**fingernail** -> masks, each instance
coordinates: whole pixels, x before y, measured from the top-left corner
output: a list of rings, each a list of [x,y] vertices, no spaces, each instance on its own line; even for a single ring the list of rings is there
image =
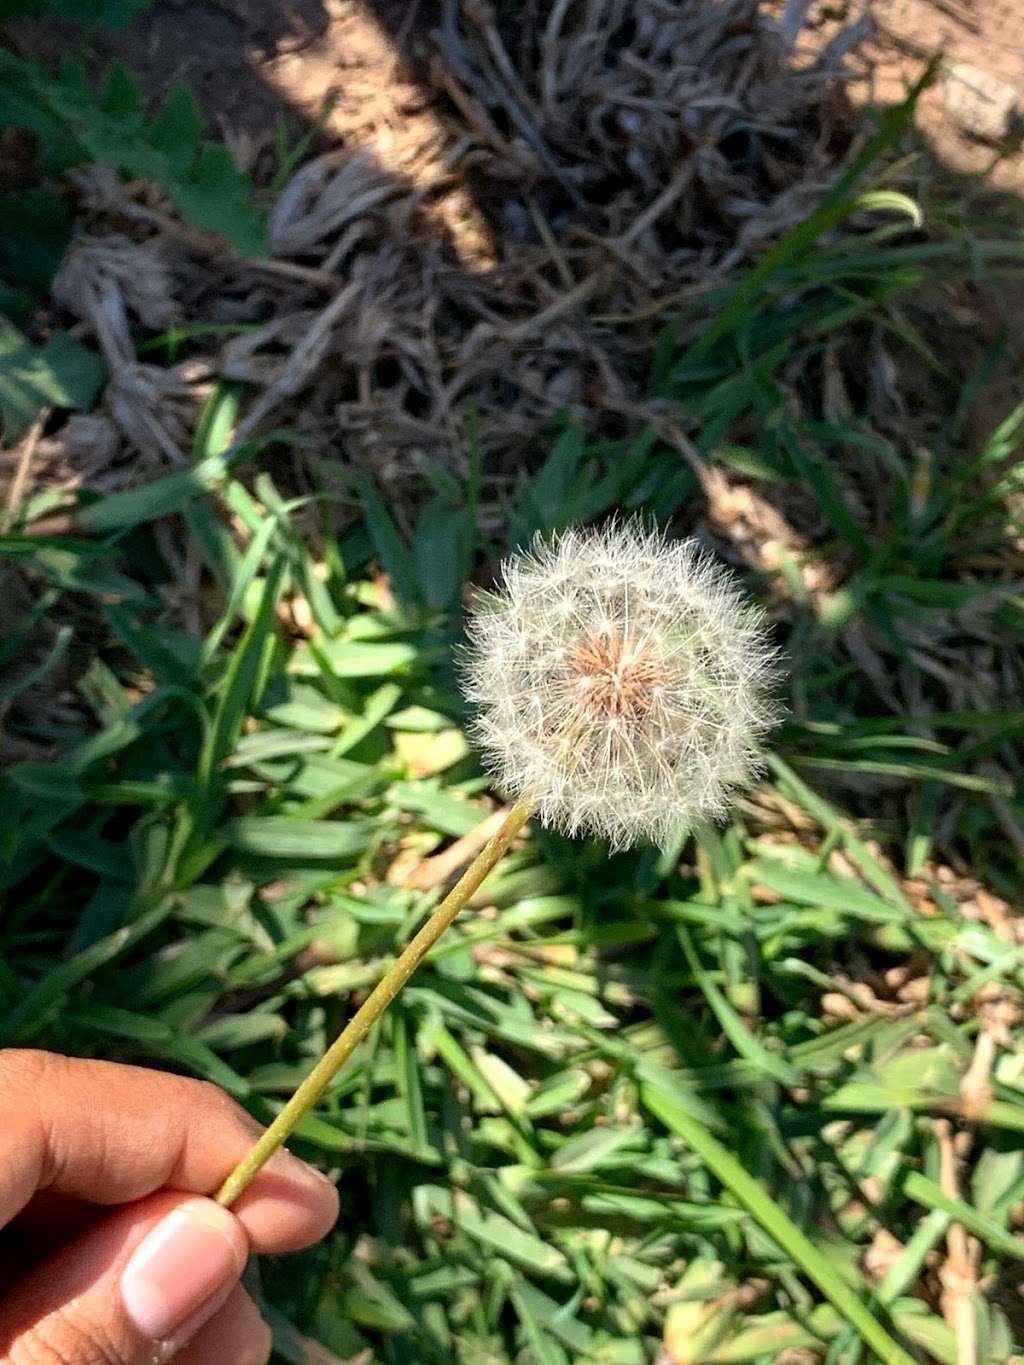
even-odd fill
[[[210,1201],[197,1199],[178,1206],[150,1231],[131,1256],[121,1276],[121,1295],[127,1314],[143,1337],[156,1342],[173,1337],[187,1320],[191,1329],[196,1331],[208,1315],[200,1311],[208,1304],[210,1314],[223,1299],[223,1292],[241,1276],[249,1250],[243,1229],[231,1213]]]

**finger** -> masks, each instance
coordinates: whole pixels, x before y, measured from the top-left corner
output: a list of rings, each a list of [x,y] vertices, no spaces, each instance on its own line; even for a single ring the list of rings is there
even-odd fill
[[[46,1190],[36,1192],[21,1212],[0,1235],[4,1242],[10,1241],[23,1248],[28,1254],[39,1258],[57,1246],[74,1238],[109,1211],[102,1206]]]
[[[173,1365],[266,1365],[272,1347],[272,1334],[249,1295],[239,1286],[232,1290],[226,1301],[198,1331],[190,1343],[174,1356]]]
[[[216,1190],[262,1131],[256,1121],[222,1092],[208,1083],[146,1069],[27,1050],[0,1051],[0,1110],[6,1117],[0,1137],[0,1227],[10,1221],[39,1190],[102,1204],[129,1203],[164,1187],[207,1195]],[[318,1172],[283,1150],[268,1163],[234,1207],[256,1250],[277,1252],[297,1249],[321,1238],[337,1219],[337,1191]]]
[[[21,1213],[5,1228],[0,1231],[0,1295],[57,1247],[75,1238],[109,1211],[101,1206],[44,1191],[36,1194]]]
[[[0,1339],[0,1362],[88,1362],[92,1365],[150,1365],[170,1359],[191,1342],[229,1298],[243,1272],[249,1249],[247,1235],[236,1216],[207,1199],[164,1192],[119,1210],[52,1255],[15,1287],[5,1299]]]
[[[299,1249],[322,1237],[337,1217],[337,1192],[315,1171],[312,1182],[304,1168],[295,1179],[291,1156],[286,1153],[277,1155],[249,1190],[232,1205],[232,1211],[242,1220],[254,1249],[279,1253]],[[0,1293],[53,1250],[80,1234],[107,1214],[106,1206],[44,1190],[36,1193],[21,1212],[0,1233]],[[0,1156],[4,1144],[0,1137]]]

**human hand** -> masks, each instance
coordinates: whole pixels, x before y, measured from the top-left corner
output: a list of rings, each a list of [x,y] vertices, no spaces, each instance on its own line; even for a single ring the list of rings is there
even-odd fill
[[[228,1212],[209,1198],[260,1134],[260,1126],[222,1092],[205,1082],[107,1062],[70,1059],[40,1051],[0,1050],[0,1365],[155,1365],[172,1359],[176,1365],[264,1365],[270,1351],[270,1332],[239,1280],[249,1252],[281,1253],[305,1247],[326,1235],[338,1215],[338,1195],[330,1182],[285,1150],[277,1153]]]

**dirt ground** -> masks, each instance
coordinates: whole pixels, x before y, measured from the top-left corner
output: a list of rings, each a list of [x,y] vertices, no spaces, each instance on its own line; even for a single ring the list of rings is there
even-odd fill
[[[938,51],[946,60],[937,86],[924,95],[918,107],[918,124],[943,162],[956,169],[972,172],[990,171],[994,186],[1024,194],[1024,154],[1021,150],[1021,117],[1024,112],[1024,0],[877,0],[865,7],[861,0],[814,0],[809,9],[807,36],[813,41],[832,41],[850,24],[851,18],[869,10],[874,28],[850,60],[850,68],[859,75],[848,86],[855,102],[887,105],[897,102],[926,59]]]
[[[430,116],[398,57],[416,29],[440,27],[449,6],[430,0],[287,0],[161,0],[126,31],[96,36],[99,57],[126,59],[155,98],[176,79],[189,80],[210,116],[246,160],[272,135],[279,117],[293,128],[321,118],[326,140],[357,140],[391,169],[404,169],[409,149],[429,137]],[[817,54],[826,43],[847,51],[848,91],[856,103],[895,104],[928,57],[939,51],[947,58],[939,83],[920,102],[918,121],[939,156],[956,169],[979,172],[990,169],[997,187],[1024,193],[1024,151],[1020,150],[1021,117],[1024,113],[1024,0],[776,0],[780,25],[798,33],[796,50]],[[53,57],[67,41],[67,32],[37,24],[19,26],[20,42],[30,49]]]
[[[364,4],[353,0],[290,0],[285,5],[256,0],[161,0],[126,32],[101,34],[96,41],[100,55],[128,60],[155,96],[178,78],[190,81],[213,119],[228,136],[262,140],[279,115],[318,119],[329,101],[336,102],[324,121],[325,133],[345,136],[355,127],[383,122],[381,143],[396,135],[396,119],[405,124],[415,105],[415,96],[399,78],[396,55],[417,25],[431,27],[440,22],[442,6],[421,0]],[[984,170],[1015,137],[1024,104],[1024,3],[1019,0],[792,0],[780,9],[780,23],[803,24],[800,43],[815,49],[830,41],[848,47],[860,39],[851,61],[850,92],[856,101],[895,103],[924,60],[939,50],[949,63],[939,86],[922,101],[919,122],[942,157],[963,170]],[[1007,154],[993,172],[1001,188],[1024,188],[1024,153]],[[51,54],[61,46],[62,36],[36,24],[22,27],[28,47]]]
[[[723,281],[815,206],[866,128],[850,104],[895,104],[935,50],[946,54],[941,77],[919,105],[919,126],[939,162],[979,173],[994,163],[998,188],[1024,196],[1024,154],[1012,145],[1024,99],[1024,51],[1014,19],[1024,0],[877,0],[720,0],[519,0],[515,7],[479,0],[159,0],[126,30],[75,33],[70,25],[38,21],[4,27],[20,50],[53,60],[88,41],[99,67],[120,58],[136,72],[154,107],[173,82],[185,80],[269,201],[269,262],[239,261],[180,229],[137,187],[111,187],[86,174],[77,187],[92,215],[60,280],[61,305],[102,338],[92,301],[101,296],[123,322],[120,353],[107,357],[114,378],[97,413],[69,422],[38,455],[39,476],[67,477],[108,491],[152,468],[184,462],[200,404],[214,375],[242,381],[261,394],[252,422],[288,414],[321,472],[338,456],[369,472],[404,505],[426,469],[462,469],[470,410],[480,414],[476,435],[497,500],[562,412],[579,417],[592,435],[612,438],[647,420],[674,446],[683,438],[650,406],[649,367],[665,317]],[[135,359],[130,319],[153,326],[198,321],[241,332],[170,369]],[[1014,330],[1012,297],[1003,293],[994,319],[942,316],[942,329]],[[915,158],[906,156],[899,185],[917,193]],[[1004,192],[998,210],[1004,222],[1019,206]],[[160,308],[138,293],[141,279],[158,292]]]

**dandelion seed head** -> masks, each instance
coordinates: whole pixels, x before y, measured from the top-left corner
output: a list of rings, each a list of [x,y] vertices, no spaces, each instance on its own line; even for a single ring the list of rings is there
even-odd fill
[[[502,565],[500,590],[484,599],[471,616],[464,670],[466,698],[476,708],[471,730],[499,786],[509,797],[533,796],[542,823],[571,834],[588,833],[607,838],[616,849],[645,839],[664,845],[682,828],[723,814],[735,789],[751,780],[759,770],[761,741],[778,713],[770,695],[776,653],[766,638],[763,615],[747,603],[729,575],[691,541],[671,541],[637,521],[593,531],[572,529],[551,538],[538,538],[529,552],[511,557]]]

